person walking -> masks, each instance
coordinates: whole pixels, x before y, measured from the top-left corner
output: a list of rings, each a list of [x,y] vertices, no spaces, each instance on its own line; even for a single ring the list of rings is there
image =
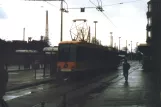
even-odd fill
[[[130,65],[127,61],[127,59],[124,59],[123,66],[123,74],[125,78],[126,83],[128,80],[128,70],[130,69]]]

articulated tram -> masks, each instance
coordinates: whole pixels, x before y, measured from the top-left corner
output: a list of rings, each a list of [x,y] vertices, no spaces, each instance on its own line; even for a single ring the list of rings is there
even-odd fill
[[[89,43],[80,41],[65,41],[59,43],[58,52],[57,71],[57,75],[58,73],[59,77],[66,77],[75,76],[73,77],[81,76],[81,74],[88,74],[96,72],[101,72],[103,68],[104,69],[108,69],[117,68],[117,67],[119,64],[119,58],[117,50],[111,49],[107,47],[102,46]]]

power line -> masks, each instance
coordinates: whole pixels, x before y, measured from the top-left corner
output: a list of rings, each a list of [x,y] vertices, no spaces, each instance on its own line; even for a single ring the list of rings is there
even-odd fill
[[[118,3],[109,5],[104,5],[101,7],[111,6],[121,4],[129,3],[141,1],[143,0],[135,0],[135,1],[123,2]]]
[[[117,28],[116,26],[110,19],[103,11],[104,11],[102,8],[102,6],[100,12],[102,12],[105,17]],[[96,6],[97,10],[98,9],[98,5],[97,7],[91,0],[89,0],[92,4]]]
[[[51,3],[47,1],[43,1],[45,2],[52,6],[57,7],[55,8],[60,8]]]
[[[111,20],[104,12],[102,12],[105,17],[117,28],[117,27]]]
[[[97,5],[96,5],[90,0],[89,0],[91,3],[97,7]]]
[[[102,7],[102,0],[100,0],[101,4]]]
[[[98,6],[99,4],[99,0],[97,0]]]
[[[140,1],[144,2],[142,0],[138,0],[127,2],[122,2],[108,5],[98,6],[95,4],[90,0],[89,1],[96,7],[84,7],[82,8],[87,8],[91,9],[89,8],[93,9],[91,8],[103,7],[116,5],[121,5],[122,4],[134,2]],[[72,8],[67,8],[70,9],[80,9],[82,7],[74,7]],[[101,0],[101,2],[102,2],[102,1]],[[101,5],[102,5],[102,4],[101,3]]]

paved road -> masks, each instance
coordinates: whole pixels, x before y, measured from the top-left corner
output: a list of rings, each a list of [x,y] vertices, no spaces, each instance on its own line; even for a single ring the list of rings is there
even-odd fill
[[[151,91],[149,91],[150,86],[151,87],[156,87],[151,84],[149,84],[150,79],[149,75],[151,75],[151,74],[143,72],[142,73],[141,65],[138,64],[138,62],[131,62],[131,66],[129,79],[129,83],[127,84],[124,83],[124,79],[122,75],[122,67],[120,66],[117,72],[114,73],[109,76],[104,76],[104,78],[100,79],[97,81],[90,83],[86,81],[82,82],[83,83],[71,84],[66,84],[59,86],[58,87],[55,83],[47,84],[39,86],[21,90],[13,92],[7,93],[6,99],[10,106],[13,107],[33,107],[31,106],[40,107],[39,103],[43,101],[47,102],[45,107],[57,107],[58,104],[62,103],[64,93],[65,93],[69,92],[66,95],[68,106],[73,107],[121,107],[119,106],[126,107],[146,107],[144,104],[150,101],[153,102],[155,101],[151,99],[149,99],[149,95],[151,95]],[[82,87],[85,83],[89,85],[88,86]],[[155,96],[151,96],[152,99]],[[113,80],[111,81],[109,83],[109,80]],[[13,97],[11,96],[17,96],[15,97],[11,98]],[[77,89],[78,90],[73,90],[73,89]],[[151,106],[155,107],[155,105]],[[115,79],[112,78],[115,77]]]
[[[107,75],[105,80],[103,77],[103,79],[99,78],[100,79],[93,78],[95,79],[87,81],[83,81],[72,83],[65,83],[62,85],[61,83],[61,86],[54,84],[56,83],[47,84],[40,86],[30,88],[16,91],[14,92],[8,92],[6,96],[5,97],[6,101],[13,107],[22,107],[20,106],[27,107],[31,107],[35,105],[40,103],[42,101],[47,101],[45,102],[54,101],[56,105],[62,101],[62,97],[65,93],[69,93],[67,95],[67,99],[78,98],[80,98],[77,96],[80,96],[86,93],[90,92],[90,90],[94,89],[94,88],[99,86],[103,82],[98,82],[101,81],[108,81],[111,79],[118,76],[116,76],[117,72],[115,72],[116,74],[110,73],[107,79]],[[102,75],[101,77],[105,76],[106,75]],[[16,97],[11,97],[14,96]],[[30,102],[31,101],[33,102]],[[27,103],[24,103],[25,102]]]
[[[9,72],[9,80],[7,85],[7,89],[8,91],[17,89],[22,88],[25,86],[25,87],[29,86],[33,84],[42,83],[40,82],[46,81],[50,79],[50,74],[49,76],[50,72],[48,71],[46,71],[46,74],[44,78],[43,75],[43,70],[37,70],[36,75],[36,79],[35,76],[35,72],[32,70],[29,70],[25,71],[15,71]]]
[[[110,84],[106,84],[99,88],[94,90],[94,91],[87,96],[82,99],[82,102],[79,102],[75,105],[71,107],[159,107],[157,104],[159,100],[158,95],[159,97],[159,93],[156,92],[157,85],[156,87],[153,83],[156,82],[156,81],[154,77],[156,76],[152,73],[154,72],[143,72],[141,68],[143,67],[137,63],[135,63],[130,70],[129,80],[128,83],[125,83],[125,81],[122,75],[121,75],[117,78],[111,81]]]

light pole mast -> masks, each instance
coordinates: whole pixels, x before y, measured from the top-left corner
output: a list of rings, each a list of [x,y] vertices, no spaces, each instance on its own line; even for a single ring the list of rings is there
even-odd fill
[[[120,38],[122,37],[119,37],[119,52],[120,50]]]
[[[23,28],[23,41],[25,41],[25,28]]]
[[[61,10],[60,8],[61,12],[61,24],[60,37],[60,41],[64,40],[63,39],[63,10],[64,12],[63,5],[63,0],[61,0]]]
[[[110,32],[111,36],[111,47],[113,47],[113,35],[112,37],[113,32]]]
[[[96,23],[99,21],[94,21],[95,25],[95,44],[96,42]]]
[[[127,46],[127,39],[126,41],[126,54],[128,49]]]
[[[131,42],[131,61],[132,59],[132,40]]]

